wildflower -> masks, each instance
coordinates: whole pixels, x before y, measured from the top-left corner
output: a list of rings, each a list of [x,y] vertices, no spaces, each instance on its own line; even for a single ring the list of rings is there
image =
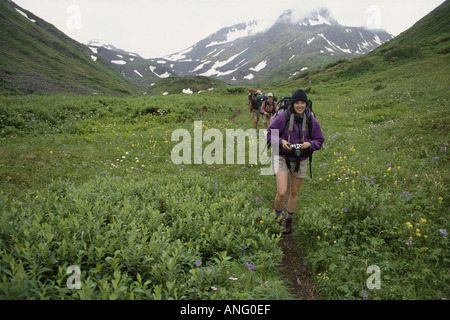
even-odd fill
[[[448,236],[448,233],[446,229],[441,229],[439,230],[441,235],[444,236]]]
[[[255,270],[256,268],[256,266],[251,264],[247,263],[247,266],[248,270]]]
[[[408,229],[412,229],[413,227],[413,225],[409,222],[407,222],[406,225]]]
[[[238,278],[230,277],[229,276],[229,280],[235,281],[239,279]]]
[[[200,259],[196,261],[196,265],[198,266],[202,265],[202,261]]]
[[[412,245],[412,239],[411,237],[408,241],[409,242],[405,242],[407,243],[405,244],[409,246]]]
[[[210,288],[215,291],[217,291],[217,288],[212,286]]]
[[[403,192],[403,194],[399,196],[404,198],[406,199],[409,199],[411,194],[409,193],[411,192]]]
[[[420,219],[420,223],[425,223],[428,221],[426,219],[422,218]]]

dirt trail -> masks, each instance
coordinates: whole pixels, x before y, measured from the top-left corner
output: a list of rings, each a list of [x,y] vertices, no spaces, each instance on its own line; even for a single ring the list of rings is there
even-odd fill
[[[278,244],[283,253],[282,262],[280,266],[283,272],[284,277],[287,279],[290,293],[292,294],[294,298],[301,300],[319,300],[317,289],[312,284],[307,273],[307,269],[304,265],[303,260],[303,256],[299,249],[293,241],[293,234],[288,235],[282,235],[282,236]],[[287,204],[289,197],[289,192],[288,192],[285,199],[285,213],[287,209]],[[295,228],[295,217],[294,215],[293,228]],[[290,177],[289,179],[289,186],[290,184]]]

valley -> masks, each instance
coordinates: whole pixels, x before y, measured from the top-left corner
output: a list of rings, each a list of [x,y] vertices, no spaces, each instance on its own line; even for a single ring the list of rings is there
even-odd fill
[[[194,75],[162,78],[152,86],[119,75],[106,58],[125,62],[123,72],[145,75],[130,63],[137,63],[139,56],[99,49],[97,61],[92,60],[93,49],[45,35],[46,47],[33,41],[25,30],[44,35],[34,24],[52,28],[24,9],[26,17],[2,3],[0,36],[10,39],[7,47],[1,46],[0,147],[0,297],[4,299],[101,300],[289,300],[313,298],[327,300],[448,300],[449,160],[448,148],[449,104],[449,4],[448,0],[401,35],[358,57],[333,59],[291,76],[304,63],[273,67],[282,77],[273,83],[262,81],[257,86],[280,97],[291,95],[297,87],[306,89],[326,139],[322,149],[314,154],[312,165],[313,178],[304,180],[291,238],[281,236],[281,227],[273,221],[273,204],[276,188],[274,176],[262,174],[264,158],[252,157],[252,146],[264,144],[264,133],[225,139],[227,132],[245,132],[253,125],[248,113],[248,84],[232,85],[212,77]],[[201,133],[202,146],[190,144],[192,155],[201,151],[203,161],[178,162],[173,152],[184,141],[177,132],[191,137]],[[270,69],[270,59],[254,54],[254,63],[246,65],[255,73]],[[344,48],[322,31],[323,36],[308,34],[304,42],[325,41],[330,49]],[[217,161],[221,146],[237,161],[239,145],[244,146],[244,162]],[[169,59],[164,63],[156,62],[147,74],[164,75]],[[334,23],[323,15],[301,22],[309,29],[315,21]],[[220,62],[245,57],[241,47],[232,55],[218,57]],[[30,52],[41,50],[46,54],[34,58],[42,63],[33,63]],[[228,37],[206,39],[207,43],[228,41]],[[24,31],[11,36],[15,24]],[[285,266],[294,263],[299,276]],[[60,82],[41,81],[45,75]],[[286,256],[287,252],[302,254],[298,256]],[[228,72],[217,65],[215,71]],[[50,88],[33,87],[32,83]]]

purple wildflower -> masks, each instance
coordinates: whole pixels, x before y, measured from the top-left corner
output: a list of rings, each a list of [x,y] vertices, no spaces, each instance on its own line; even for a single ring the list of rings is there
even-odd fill
[[[248,270],[252,270],[256,269],[256,266],[251,264],[247,263],[247,266]]]

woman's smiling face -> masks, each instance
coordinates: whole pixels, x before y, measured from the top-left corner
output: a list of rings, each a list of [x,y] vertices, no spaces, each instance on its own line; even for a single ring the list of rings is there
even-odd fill
[[[294,102],[294,109],[297,114],[302,115],[305,111],[307,104],[305,101],[299,100]]]

